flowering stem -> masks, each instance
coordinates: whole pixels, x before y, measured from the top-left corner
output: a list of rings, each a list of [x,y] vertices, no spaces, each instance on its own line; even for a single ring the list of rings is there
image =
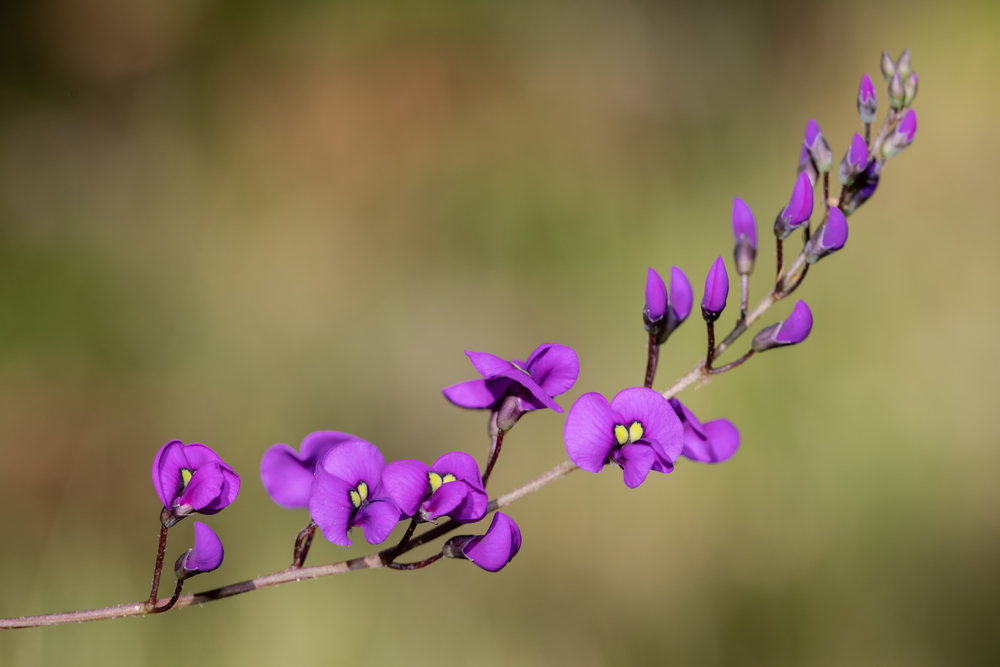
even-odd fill
[[[656,344],[655,336],[650,333],[649,338],[647,364],[644,383],[644,387],[651,388],[653,384],[658,364],[659,350],[659,345]]]
[[[443,557],[443,553],[440,552],[424,560],[412,563],[389,563],[387,567],[397,570],[414,570],[423,568],[439,560]]]
[[[824,221],[829,215],[830,208],[829,197],[829,172],[824,172],[823,179],[823,199],[825,210],[825,214]],[[809,241],[809,223],[806,224],[805,240]]]
[[[741,309],[740,320],[736,323],[738,324],[746,319],[749,297],[749,274],[741,274],[740,278],[741,286]]]
[[[783,260],[783,241],[779,238],[777,238],[776,253],[776,284],[779,282],[782,276]]]
[[[707,374],[713,375],[717,375],[732,369],[742,364],[750,358],[754,354],[754,350],[752,349],[736,360],[721,367],[709,370]]]
[[[151,611],[151,613],[156,614],[165,612],[174,607],[180,597],[184,583],[184,579],[179,579],[176,583],[175,589],[173,594],[169,601],[165,605],[158,607],[154,607]]]
[[[505,431],[499,429],[496,438],[496,442],[486,469],[482,479],[484,488],[485,488],[500,453],[504,437]]]
[[[708,347],[706,359],[704,365],[705,370],[707,373],[711,373],[712,365],[715,355],[715,346],[714,321],[706,320],[707,327]]]
[[[317,524],[313,521],[309,521],[311,522],[299,532],[296,539],[294,548],[292,568],[300,568],[304,563],[311,547],[311,544],[317,528]]]
[[[870,139],[870,135],[871,123],[864,123],[864,136],[866,144],[870,147],[871,144]]]
[[[403,537],[389,556],[385,563],[390,566],[398,556],[402,554],[414,532],[418,523],[418,517],[414,516],[406,530]]]
[[[147,601],[148,608],[152,609],[156,602],[159,585],[165,553],[167,540],[168,528],[161,523],[159,541],[152,582],[150,595]]]

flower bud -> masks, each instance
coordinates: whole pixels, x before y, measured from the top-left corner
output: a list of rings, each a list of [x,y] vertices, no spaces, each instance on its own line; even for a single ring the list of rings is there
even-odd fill
[[[883,51],[881,61],[881,70],[886,81],[887,82],[891,81],[892,77],[896,72],[896,62],[889,56],[888,52]]]
[[[662,279],[651,267],[647,275],[646,306],[643,313],[644,325],[647,331],[655,337],[656,344],[661,345],[668,339],[669,335],[681,325],[688,316],[692,307],[693,295],[691,285],[685,274],[678,267],[671,267],[671,281],[668,299]],[[663,307],[666,315],[654,320],[649,313],[659,305],[659,291],[663,288]],[[654,304],[652,309],[649,304]]]
[[[909,76],[907,76],[904,82],[904,94],[903,107],[909,107],[912,103],[918,90],[919,78],[916,72],[911,72]]]
[[[917,119],[916,112],[911,108],[902,120],[887,137],[882,146],[882,154],[886,159],[890,159],[906,148],[913,142],[917,128]]]
[[[905,89],[902,77],[898,71],[893,76],[889,84],[889,99],[891,108],[896,109],[902,109],[905,96]]]
[[[850,215],[873,195],[879,183],[881,168],[879,161],[871,159],[865,171],[855,177],[854,181],[845,187],[843,198],[842,209],[845,215]]]
[[[816,262],[823,257],[837,251],[845,245],[848,235],[848,226],[844,215],[839,208],[833,207],[830,211],[827,221],[821,225],[805,246],[805,259],[811,264]]]
[[[809,178],[811,186],[814,186],[818,180],[818,172],[814,164],[811,156],[804,144],[801,147],[799,163],[797,170],[797,176],[805,173]]]
[[[786,320],[761,330],[755,337],[752,344],[753,350],[759,353],[777,347],[781,347],[800,343],[808,337],[812,327],[812,314],[806,303],[800,300],[796,304],[792,312]]]
[[[723,259],[719,256],[713,264],[708,273],[705,284],[705,290],[702,302],[702,313],[705,320],[712,323],[720,316],[726,305],[729,288],[729,279]]]
[[[774,227],[774,233],[781,240],[787,238],[793,230],[799,227],[811,217],[814,203],[813,185],[806,173],[801,173],[796,182],[789,203],[777,216]]]
[[[895,64],[896,72],[900,74],[904,80],[911,72],[910,53],[910,49],[905,49]]]
[[[862,122],[866,124],[872,123],[876,118],[878,103],[876,90],[870,76],[864,73],[859,89],[857,101],[857,106],[859,115]]]
[[[525,412],[520,398],[514,395],[509,395],[504,400],[497,414],[496,421],[497,428],[505,432],[511,429]]]
[[[449,539],[442,549],[444,557],[469,560],[482,569],[492,572],[499,571],[509,563],[518,552],[521,546],[521,535],[517,524],[508,516],[501,512],[496,512],[486,534],[481,536],[459,536]]]
[[[464,547],[476,536],[470,535],[462,535],[451,538],[444,543],[442,550],[444,557],[452,559],[461,559],[468,560],[464,553]]]
[[[680,269],[676,267],[672,267],[671,272],[671,277],[669,307],[670,314],[677,322],[674,328],[689,317],[693,302],[693,290],[689,281],[685,273]]]
[[[194,521],[195,535],[195,543],[193,548],[188,550],[178,558],[175,564],[175,574],[178,580],[183,580],[198,574],[213,571],[221,565],[224,557],[224,550],[221,541],[212,529],[204,523]]]
[[[733,201],[732,216],[732,228],[735,240],[734,259],[736,270],[739,275],[749,275],[753,271],[757,249],[757,237],[756,220],[750,207],[740,197],[735,197]]]
[[[841,163],[839,168],[838,177],[841,183],[845,185],[852,183],[856,176],[866,170],[868,163],[868,147],[863,136],[857,133],[855,133],[850,146]]]
[[[829,172],[832,168],[834,157],[832,151],[825,139],[817,122],[812,118],[808,123],[805,133],[804,144],[809,151],[815,166],[819,172],[824,173]]]
[[[645,292],[645,312],[651,322],[655,322],[663,318],[666,313],[668,301],[667,296],[667,289],[663,280],[660,276],[652,267],[648,268]]]

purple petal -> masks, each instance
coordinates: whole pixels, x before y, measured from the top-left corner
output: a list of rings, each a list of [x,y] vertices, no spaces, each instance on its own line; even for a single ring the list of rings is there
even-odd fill
[[[493,380],[499,378],[507,378],[523,388],[529,396],[533,397],[540,405],[561,413],[562,409],[531,377],[526,370],[518,369],[509,362],[489,353],[485,353],[466,351],[475,368],[488,380]]]
[[[812,146],[818,137],[822,135],[819,125],[814,119],[810,119],[807,124],[807,127],[805,131],[804,145],[808,147]]]
[[[568,456],[577,466],[586,471],[594,473],[599,472],[605,464],[610,453],[615,446],[614,428],[622,419],[608,404],[606,399],[600,394],[592,392],[582,395],[572,406],[567,416],[564,431],[564,439]]]
[[[363,529],[366,541],[373,546],[384,542],[400,519],[400,513],[396,506],[388,499],[377,499],[361,507],[354,517],[353,524]]]
[[[441,516],[448,515],[464,501],[469,493],[469,487],[465,482],[455,481],[442,484],[423,505],[429,519],[434,519]]]
[[[171,508],[182,483],[181,470],[189,465],[184,454],[184,444],[178,440],[167,442],[160,448],[154,458],[152,469],[152,479],[155,490],[164,507]]]
[[[725,309],[729,288],[729,281],[723,258],[719,256],[713,264],[706,278],[705,290],[702,302],[703,309],[713,313],[718,313]]]
[[[576,352],[570,347],[552,343],[537,348],[529,358],[524,368],[545,393],[549,397],[554,397],[566,392],[575,384],[579,374],[579,362]]]
[[[720,419],[708,422],[704,425],[711,447],[715,462],[726,461],[734,455],[740,446],[740,432],[729,420]]]
[[[644,482],[655,462],[657,457],[652,447],[647,444],[637,443],[623,446],[612,455],[615,461],[622,466],[624,482],[628,488],[636,488]]]
[[[426,499],[430,491],[428,476],[429,467],[422,462],[414,460],[402,460],[389,463],[382,472],[382,481],[384,492],[407,518],[414,515],[422,502]]]
[[[784,217],[788,218],[789,222],[793,226],[799,225],[810,218],[813,210],[814,198],[812,182],[806,173],[799,174],[791,198],[783,213]]]
[[[473,380],[460,383],[442,389],[442,393],[450,402],[459,407],[471,409],[491,409],[497,406],[510,389],[511,381],[505,378],[490,380]]]
[[[657,440],[653,440],[641,439],[636,444],[648,445],[655,454],[652,470],[661,473],[671,473],[674,469],[674,462],[680,455],[680,451],[672,452],[667,452]]]
[[[813,320],[811,311],[805,301],[799,300],[788,318],[781,323],[775,338],[777,342],[785,344],[796,344],[802,342],[808,336],[811,331]]]
[[[214,462],[203,466],[195,471],[186,487],[176,501],[177,505],[191,508],[196,511],[201,510],[218,498],[225,482],[225,478],[219,464]]]
[[[468,492],[464,501],[449,513],[452,518],[460,523],[474,523],[480,521],[485,515],[488,509],[489,499],[485,491],[481,487],[477,489],[472,485],[465,482],[456,482],[466,485]]]
[[[206,524],[195,521],[194,526],[195,534],[194,547],[187,555],[184,565],[187,570],[203,573],[212,571],[218,568],[224,560],[224,549],[221,541],[213,530]]]
[[[286,444],[276,444],[267,449],[261,461],[260,472],[262,484],[274,503],[286,509],[299,509],[308,507],[309,497],[315,465],[309,466],[301,460],[298,453]]]
[[[511,363],[492,354],[480,352],[466,351],[465,353],[469,358],[476,370],[487,380],[502,377],[508,377],[507,371],[515,370]]]
[[[352,546],[352,541],[347,534],[351,518],[355,508],[351,502],[349,494],[354,485],[326,471],[323,466],[318,466],[315,472],[309,503],[310,516],[316,522],[325,538],[332,543],[341,546]]]
[[[660,276],[653,268],[648,267],[647,278],[645,290],[645,308],[650,321],[656,321],[660,319],[666,314],[667,306],[667,289],[663,280]]]
[[[903,120],[898,127],[898,132],[905,137],[907,143],[911,143],[913,141],[917,128],[917,116],[915,110],[910,109],[905,116]]]
[[[821,241],[823,247],[831,251],[839,249],[845,245],[848,235],[848,227],[846,219],[843,213],[837,208],[831,208],[828,220],[825,224]]]
[[[222,459],[208,446],[198,443],[191,443],[184,446],[184,454],[191,469],[195,470],[212,463],[222,463]]]
[[[223,484],[217,497],[199,510],[200,513],[210,515],[217,513],[235,501],[239,491],[241,482],[240,478],[230,466],[221,461],[217,463],[223,475]]]
[[[859,89],[859,98],[862,103],[866,104],[871,100],[876,99],[876,90],[870,77],[866,72],[863,76]]]
[[[517,524],[508,516],[501,512],[496,512],[490,526],[485,535],[476,537],[469,541],[463,550],[466,557],[479,567],[487,571],[494,572],[501,570],[519,551],[521,543],[521,536]]]
[[[868,161],[868,147],[863,136],[858,133],[855,133],[849,149],[848,162],[853,165],[857,165],[857,170],[862,171],[867,167]]]
[[[732,211],[732,227],[734,236],[737,241],[744,235],[751,243],[755,249],[757,246],[757,232],[755,216],[747,203],[739,197],[734,197]]]
[[[384,458],[378,448],[366,441],[356,438],[342,443],[328,452],[317,471],[321,468],[349,484],[350,487],[355,487],[363,480],[369,488],[369,493],[373,495],[380,482],[381,474],[386,464]]]
[[[463,452],[453,452],[441,455],[429,468],[443,476],[448,473],[455,475],[457,479],[467,482],[474,488],[482,489],[482,481],[478,465],[473,457]]]
[[[327,452],[335,446],[357,438],[351,434],[335,431],[318,431],[308,434],[303,440],[300,447],[301,455],[299,459],[308,464],[311,470],[314,470],[319,461],[323,459]]]
[[[705,436],[701,422],[694,413],[676,398],[672,398],[668,400],[675,412],[675,413],[681,421],[684,428],[685,438],[689,430],[691,430],[700,437],[704,438]]]
[[[682,321],[686,319],[690,313],[693,302],[693,291],[689,280],[684,272],[675,266],[671,270],[670,298],[669,301],[676,317]]]
[[[679,456],[683,446],[683,427],[672,406],[661,394],[645,387],[637,387],[624,390],[615,396],[611,404],[611,410],[625,421],[621,422],[627,427],[634,421],[640,421],[644,430],[642,440],[656,440],[667,457],[672,461]]]

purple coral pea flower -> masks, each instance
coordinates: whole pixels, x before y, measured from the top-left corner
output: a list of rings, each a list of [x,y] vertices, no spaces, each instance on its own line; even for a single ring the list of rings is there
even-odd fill
[[[814,198],[812,182],[806,173],[801,173],[798,177],[789,202],[782,210],[776,219],[774,228],[775,234],[779,239],[783,240],[789,236],[793,230],[799,227],[811,217],[813,210]]]
[[[718,257],[710,269],[706,278],[704,295],[701,304],[704,318],[709,321],[715,321],[724,309],[726,305],[729,288],[729,281],[723,257]]]
[[[443,551],[449,558],[463,558],[471,561],[480,568],[490,572],[496,572],[504,568],[518,552],[521,546],[521,534],[518,526],[509,516],[497,511],[485,535],[479,536],[460,536],[450,539],[445,545]]]
[[[335,431],[320,431],[309,434],[303,441],[300,448],[301,454],[288,445],[281,443],[273,445],[267,450],[261,460],[260,473],[263,486],[273,501],[278,505],[287,509],[304,509],[308,507],[311,488],[316,467],[330,449],[337,445],[349,440],[355,439],[355,436]]]
[[[818,124],[813,118],[807,124],[804,139],[804,145],[808,150],[816,168],[821,173],[830,171],[833,163],[833,154],[829,146],[824,137]]]
[[[220,567],[224,557],[224,549],[220,539],[208,525],[194,521],[195,537],[194,546],[179,557],[175,564],[175,574],[180,581],[186,579],[197,574],[210,572]]]
[[[752,344],[753,350],[759,353],[773,348],[797,344],[805,340],[811,332],[813,321],[812,313],[805,301],[799,300],[786,320],[761,330],[755,337]]]
[[[857,107],[861,121],[866,124],[870,124],[875,121],[878,105],[876,90],[870,77],[865,73],[860,83],[857,101]]]
[[[184,517],[194,512],[209,515],[219,512],[235,500],[240,488],[240,476],[210,448],[197,442],[185,446],[179,439],[167,443],[157,452],[152,467],[152,478],[155,490],[165,509],[162,518],[165,525],[171,526]]]
[[[486,514],[488,499],[476,461],[466,453],[453,452],[441,456],[430,466],[415,460],[401,460],[390,463],[382,473],[382,481],[386,493],[404,517],[418,515],[422,521],[431,521],[442,516],[449,516],[460,523],[472,523],[481,520]]]
[[[840,165],[838,173],[838,177],[841,183],[845,185],[852,183],[857,175],[865,171],[868,164],[868,146],[864,138],[859,133],[855,133],[850,146]]]
[[[887,159],[892,158],[911,144],[914,140],[917,129],[917,115],[914,109],[909,109],[903,119],[888,137],[883,144],[882,149],[882,155]]]
[[[653,268],[648,267],[647,278],[645,292],[645,311],[650,321],[658,321],[666,314],[668,301],[666,285],[661,277]]]
[[[352,541],[348,535],[351,527],[362,527],[369,544],[375,545],[384,542],[400,518],[399,510],[384,491],[381,476],[386,464],[381,452],[369,442],[356,438],[341,443],[329,450],[316,469],[309,504],[310,514],[328,541],[340,546],[352,546]]]
[[[669,402],[683,425],[683,447],[682,456],[694,461],[706,463],[716,463],[726,461],[734,455],[740,446],[740,432],[730,421],[723,419],[714,420],[703,424],[685,405],[675,398],[670,398]]]
[[[757,249],[757,236],[756,219],[749,205],[739,197],[734,197],[732,211],[732,228],[735,242],[734,251],[734,261],[738,275],[749,275],[753,271]]]
[[[483,379],[463,382],[442,389],[444,396],[455,405],[465,408],[498,410],[508,396],[518,397],[522,412],[548,407],[561,414],[562,408],[552,399],[568,390],[574,385],[579,373],[579,363],[577,355],[572,348],[555,343],[547,343],[536,348],[526,362],[518,360],[507,361],[489,353],[466,351],[468,357]]]
[[[569,458],[583,470],[594,473],[599,472],[609,461],[623,468],[625,485],[635,489],[645,480],[650,470],[665,473],[673,471],[675,461],[683,449],[683,427],[667,400],[660,394],[650,389],[639,387],[624,390],[615,396],[610,405],[600,393],[587,393],[580,397],[569,411],[564,430],[564,440]]]
[[[844,214],[837,208],[831,208],[828,219],[817,231],[806,245],[805,250],[806,261],[811,264],[828,255],[842,248],[846,243],[848,235],[848,226]]]

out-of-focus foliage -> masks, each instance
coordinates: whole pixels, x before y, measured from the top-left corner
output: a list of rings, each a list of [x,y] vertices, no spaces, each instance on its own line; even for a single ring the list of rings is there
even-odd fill
[[[525,536],[518,559],[497,576],[451,560],[419,572],[363,572],[265,591],[163,616],[0,635],[0,663],[7,665],[169,665],[194,656],[204,664],[440,664],[446,653],[476,664],[979,665],[998,654],[998,433],[995,413],[1000,275],[997,181],[1000,19],[995,3],[816,3],[358,2],[195,0],[20,0],[0,8],[0,615],[44,613],[139,600],[148,588],[160,512],[148,471],[157,448],[171,438],[208,443],[243,475],[244,491],[233,506],[209,521],[227,547],[224,567],[190,582],[196,590],[284,568],[306,516],[269,503],[256,470],[265,447],[324,428],[353,432],[379,445],[388,458],[431,458],[452,448],[485,455],[485,416],[449,407],[438,388],[474,376],[462,349],[487,350],[511,359],[553,339],[577,348],[583,370],[564,407],[586,390],[612,394],[643,379],[645,346],[641,315],[646,268],[680,265],[699,286],[713,258],[731,255],[729,212],[734,194],[751,204],[761,224],[762,246],[751,294],[760,299],[773,269],[769,222],[791,192],[803,127],[815,116],[839,159],[858,128],[854,97],[863,71],[875,78],[885,107],[878,56],[910,47],[921,78],[919,135],[914,146],[888,164],[877,196],[854,215],[847,248],[814,268],[801,292],[816,316],[806,344],[770,353],[682,398],[704,419],[727,416],[743,430],[743,449],[722,467],[687,464],[630,492],[614,472],[575,475],[509,508]],[[561,415],[529,415],[512,431],[491,487],[505,491],[564,459]],[[704,348],[702,325],[695,317],[670,339],[661,361],[659,388],[690,368]],[[361,554],[316,540],[311,563]],[[171,534],[168,563],[192,543],[189,521]],[[762,324],[787,315],[790,299]]]

